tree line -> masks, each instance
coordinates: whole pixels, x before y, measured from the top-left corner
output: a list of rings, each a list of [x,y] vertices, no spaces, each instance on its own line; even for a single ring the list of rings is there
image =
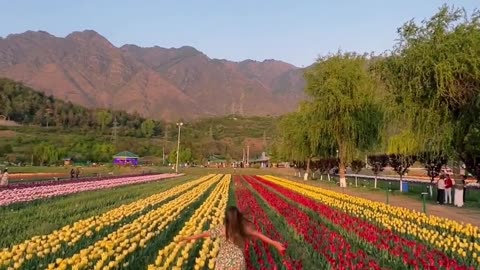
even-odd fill
[[[304,162],[306,170],[311,172],[312,159],[337,157],[341,185],[345,185],[345,167],[353,165],[366,155],[387,154],[389,162],[402,175],[415,160],[421,161],[433,171],[449,159],[463,162],[468,172],[480,179],[480,64],[480,11],[468,15],[465,10],[443,6],[434,16],[421,22],[409,21],[398,29],[398,41],[391,50],[380,55],[339,52],[321,58],[305,72],[307,100],[300,105],[297,111],[287,115],[280,122],[274,153],[279,158]]]
[[[108,109],[90,109],[57,99],[52,96],[48,96],[41,92],[37,92],[21,83],[6,79],[0,79],[0,114],[9,120],[25,125],[34,125],[44,127],[54,127],[72,130],[76,129],[83,130],[93,130],[100,134],[112,134],[112,128],[117,127],[117,133],[119,136],[150,137],[162,135],[164,124],[162,122],[144,118],[137,113],[130,114],[123,111],[115,111]]]

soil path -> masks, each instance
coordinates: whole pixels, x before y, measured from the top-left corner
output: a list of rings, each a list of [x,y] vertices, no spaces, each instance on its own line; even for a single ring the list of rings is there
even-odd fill
[[[467,224],[467,222],[480,228],[480,210],[465,208],[460,208],[449,205],[438,205],[431,202],[427,202],[427,214],[446,218]],[[363,188],[346,188],[344,192],[341,188],[330,183],[324,183],[317,181],[309,181],[307,182],[289,177],[288,179],[301,183],[316,186],[341,193],[343,192],[349,195],[360,197],[373,201],[386,202],[386,194],[382,192],[371,191]],[[410,197],[393,193],[389,198],[389,203],[392,205],[422,212],[422,201]]]

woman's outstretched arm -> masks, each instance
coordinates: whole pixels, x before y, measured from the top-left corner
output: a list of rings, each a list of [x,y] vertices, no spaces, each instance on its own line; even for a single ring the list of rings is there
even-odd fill
[[[249,235],[254,238],[261,240],[261,241],[273,246],[274,247],[281,253],[282,253],[282,255],[285,250],[285,248],[283,244],[277,241],[271,239],[265,235],[258,231],[251,229],[249,229],[248,232]]]
[[[205,232],[191,236],[187,237],[182,237],[179,242],[189,241],[196,240],[202,238],[206,238],[211,236],[211,233],[207,231],[208,232]]]

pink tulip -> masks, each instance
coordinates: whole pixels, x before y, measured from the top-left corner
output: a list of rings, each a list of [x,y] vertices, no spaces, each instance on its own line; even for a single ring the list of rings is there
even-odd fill
[[[148,175],[114,178],[98,181],[94,181],[78,182],[54,185],[42,185],[24,188],[15,189],[8,189],[0,190],[0,207],[14,203],[31,201],[38,199],[70,194],[81,192],[115,187],[134,184],[150,182],[179,176],[182,174],[158,174],[156,175]]]

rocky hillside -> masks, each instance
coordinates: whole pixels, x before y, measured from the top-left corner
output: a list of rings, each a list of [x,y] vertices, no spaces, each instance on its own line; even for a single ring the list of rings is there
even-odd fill
[[[294,109],[303,96],[303,83],[302,70],[290,64],[275,60],[234,62],[225,60],[212,59],[194,48],[190,47],[172,48],[168,49],[159,47],[143,48],[133,45],[125,45],[119,48],[114,46],[105,38],[94,31],[88,30],[81,32],[75,32],[63,38],[57,37],[42,31],[35,32],[31,31],[20,34],[13,34],[0,39],[0,77],[7,77],[21,82],[59,98],[92,108],[101,107],[140,113],[144,116],[173,121],[181,118],[188,119],[231,114],[246,115],[278,115]]]

